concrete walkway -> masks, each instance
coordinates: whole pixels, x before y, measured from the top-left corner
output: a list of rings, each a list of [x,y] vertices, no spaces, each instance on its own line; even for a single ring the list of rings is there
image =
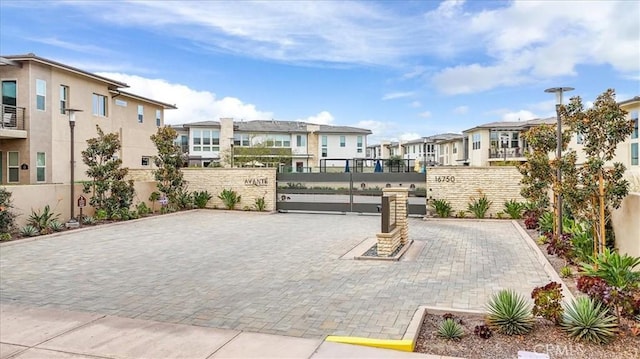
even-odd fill
[[[270,214],[200,210],[67,232],[57,236],[30,241],[19,241],[0,245],[0,303],[32,307],[53,308],[127,318],[320,340],[328,334],[401,340],[416,309],[421,305],[481,310],[491,294],[498,289],[512,288],[528,297],[532,289],[549,281],[541,265],[511,221],[433,220],[409,219],[410,237],[416,243],[400,262],[344,260],[345,254],[365,240],[373,238],[380,225],[379,216],[297,214]]]
[[[360,358],[437,359],[446,357],[403,352],[327,342],[321,340],[271,335],[158,322],[52,309],[34,308],[2,304],[0,308],[0,359],[36,359],[147,358],[151,359],[172,358],[206,359],[223,358],[310,358],[317,359],[340,358]]]

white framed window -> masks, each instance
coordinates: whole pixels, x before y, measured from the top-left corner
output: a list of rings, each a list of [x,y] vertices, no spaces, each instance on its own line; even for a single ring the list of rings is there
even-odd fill
[[[69,87],[64,85],[60,85],[60,113],[62,114],[66,114],[66,110],[68,106],[69,92]]]
[[[105,117],[107,116],[107,100],[106,96],[94,93],[92,96],[92,111],[93,115]]]
[[[152,159],[148,156],[142,156],[141,159],[141,165],[146,167],[150,165],[150,159]]]
[[[346,137],[344,136],[340,136],[340,147],[346,147]]]
[[[323,157],[327,157],[328,155],[328,149],[327,147],[328,139],[326,135],[323,135],[321,138],[321,146],[322,144],[321,152],[321,156]]]
[[[481,134],[473,134],[472,139],[472,149],[475,150],[480,149],[481,147]]]
[[[15,151],[7,152],[8,160],[7,162],[8,176],[7,182],[12,183],[19,182],[19,152]]]
[[[137,108],[137,119],[138,123],[143,123],[144,115],[144,109],[143,105],[138,105]]]
[[[36,178],[37,182],[45,182],[46,180],[46,156],[44,152],[37,152],[36,161]]]
[[[36,79],[36,109],[38,110],[45,111],[46,109],[46,80]]]
[[[160,110],[156,110],[156,126],[159,127],[161,126],[162,122],[162,111]]]
[[[193,130],[193,151],[211,152],[215,152],[219,151],[219,138],[220,134],[219,131],[205,130]]]
[[[296,135],[296,146],[298,147],[302,147],[306,146],[306,136],[302,135]]]
[[[633,131],[631,135],[631,139],[635,139],[638,138],[639,132],[639,112],[637,111],[632,111],[631,114],[631,119],[633,122]]]
[[[357,136],[357,153],[362,153],[363,151],[363,137],[361,136]]]
[[[250,142],[249,135],[247,134],[234,134],[234,146],[248,147],[250,146]]]
[[[631,148],[630,146],[631,152],[631,165],[639,165],[639,144],[637,143],[631,143]]]
[[[581,133],[577,133],[576,136],[576,143],[579,144],[583,144],[584,142],[584,135]]]

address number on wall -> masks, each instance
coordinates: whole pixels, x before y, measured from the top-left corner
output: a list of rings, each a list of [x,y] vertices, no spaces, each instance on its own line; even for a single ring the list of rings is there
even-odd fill
[[[453,176],[435,176],[435,181],[440,183],[441,182],[454,183],[455,181],[455,177]]]

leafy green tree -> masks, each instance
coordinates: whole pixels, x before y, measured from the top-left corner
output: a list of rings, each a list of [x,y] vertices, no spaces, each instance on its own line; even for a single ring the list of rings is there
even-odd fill
[[[96,126],[98,137],[87,140],[87,147],[82,153],[82,160],[88,167],[86,173],[92,180],[83,184],[83,192],[92,194],[90,204],[97,210],[104,210],[110,215],[119,211],[123,208],[127,209],[132,205],[134,194],[133,180],[124,180],[128,173],[128,168],[121,168],[122,160],[114,157],[122,147],[117,133],[113,133],[105,134],[97,124]]]
[[[186,185],[183,174],[180,170],[184,163],[183,156],[180,146],[175,143],[178,134],[173,128],[165,126],[159,128],[156,134],[152,135],[151,138],[157,149],[158,153],[153,159],[157,169],[153,171],[155,180],[157,181],[158,190],[165,195],[171,207],[177,209],[180,207],[180,194],[184,192]]]
[[[548,191],[555,180],[555,172],[551,165],[548,154],[556,148],[556,131],[552,125],[541,125],[527,130],[522,136],[529,145],[531,151],[525,152],[526,162],[518,166],[518,170],[523,176],[521,180],[521,195],[542,210],[548,207],[549,203]]]
[[[615,99],[615,92],[612,88],[598,96],[591,108],[585,109],[581,97],[573,97],[568,105],[561,107],[561,115],[574,133],[582,135],[586,162],[579,167],[575,166],[575,154],[568,157],[574,163],[566,168],[565,181],[563,188],[564,195],[573,212],[582,216],[592,223],[598,245],[597,251],[603,253],[606,241],[604,228],[609,218],[609,209],[619,207],[622,200],[628,194],[629,184],[623,177],[625,166],[618,162],[612,163],[618,144],[626,140],[631,134],[633,130],[633,123],[625,117],[627,112],[620,108]]]

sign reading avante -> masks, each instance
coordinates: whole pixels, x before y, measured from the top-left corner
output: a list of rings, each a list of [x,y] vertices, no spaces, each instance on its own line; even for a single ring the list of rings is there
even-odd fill
[[[249,179],[245,179],[245,185],[248,186],[267,186],[268,184],[268,178],[247,178]]]

